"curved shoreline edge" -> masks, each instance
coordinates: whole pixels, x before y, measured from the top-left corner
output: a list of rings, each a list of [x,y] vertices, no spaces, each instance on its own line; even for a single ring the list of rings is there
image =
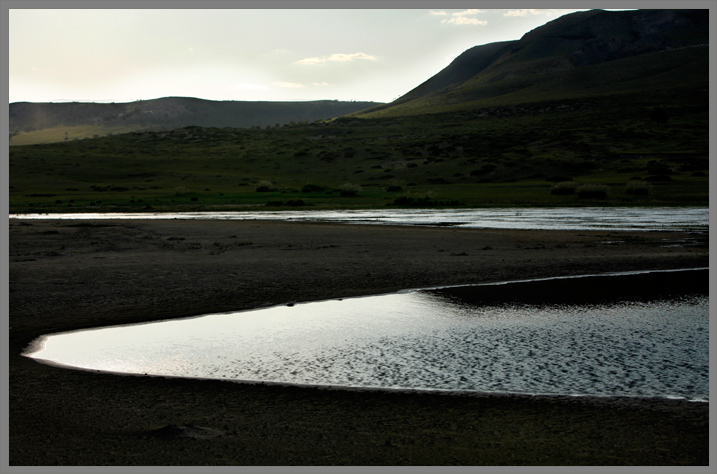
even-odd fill
[[[645,396],[625,394],[621,395],[611,395],[525,392],[437,389],[401,387],[349,386],[322,384],[294,383],[290,382],[224,378],[155,374],[146,374],[79,367],[53,360],[33,356],[42,350],[45,338],[57,335],[117,327],[132,326],[178,320],[173,318],[165,320],[117,326],[106,326],[60,333],[46,334],[34,340],[21,355],[43,364],[65,369],[119,375],[129,375],[149,377],[182,378],[197,380],[222,380],[235,383],[255,385],[272,385],[286,387],[296,387],[329,390],[344,390],[364,392],[384,391],[406,393],[430,393],[463,396],[500,396],[543,397],[560,399],[573,397],[607,399],[630,399],[683,400],[696,403],[709,403],[709,400],[696,399],[666,395],[662,396]],[[341,298],[339,300],[348,300],[414,292],[449,289],[462,289],[503,285],[518,283],[546,282],[597,277],[612,277],[641,275],[661,273],[700,272],[709,271],[708,267],[660,270],[647,270],[614,272],[599,274],[587,274],[539,278],[528,280],[515,280],[464,285],[439,286],[399,290],[393,293]],[[234,314],[269,309],[265,307],[224,313],[220,314]],[[218,315],[210,313],[186,318],[192,319]],[[327,300],[308,301],[303,303],[320,303]],[[286,306],[282,304],[275,307]]]
[[[485,395],[465,397],[430,393],[392,393],[244,384],[221,381],[114,375],[62,369],[19,356],[26,344],[43,334],[118,324],[130,324],[240,310],[296,302],[390,293],[406,288],[487,283],[518,277],[528,279],[621,271],[665,270],[709,266],[708,244],[703,237],[680,232],[516,231],[266,222],[106,221],[100,226],[70,226],[67,222],[36,220],[27,225],[10,222],[9,466],[393,466],[529,466],[534,465],[709,466],[709,403],[693,403],[682,400],[612,400]],[[170,424],[193,424],[221,429],[226,436],[184,444],[144,436],[148,431]],[[663,245],[686,239],[693,244],[667,248]],[[617,245],[599,245],[618,236],[625,242]]]

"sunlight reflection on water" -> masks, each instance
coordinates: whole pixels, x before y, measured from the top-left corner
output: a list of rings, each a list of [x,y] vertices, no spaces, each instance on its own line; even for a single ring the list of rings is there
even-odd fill
[[[251,220],[324,221],[347,223],[409,225],[450,226],[470,228],[481,228],[579,230],[707,230],[709,219],[709,208],[680,208],[670,207],[654,208],[624,207],[613,208],[588,207],[584,208],[500,208],[478,209],[418,209],[412,210],[400,209],[370,210],[243,212],[119,213],[20,214],[9,217],[29,219],[201,219],[226,220]]]
[[[529,301],[532,282],[483,287],[485,297],[475,286],[415,291],[405,293],[307,303],[187,319],[59,334],[46,337],[41,350],[29,356],[76,367],[133,373],[333,386],[590,395],[665,396],[707,401],[709,374],[709,307],[706,292],[660,298],[653,279],[630,300],[594,299],[599,295],[591,276],[570,281],[572,295],[582,295],[580,287],[587,289],[579,302],[564,303],[559,295],[569,279],[545,280],[542,285],[555,285],[553,301],[538,304]],[[514,289],[527,296],[526,301],[488,301],[500,291],[509,295]],[[664,272],[663,280],[706,279],[706,269],[701,274]],[[611,276],[615,281],[614,287],[621,286],[621,276]],[[545,286],[535,290],[544,296]]]

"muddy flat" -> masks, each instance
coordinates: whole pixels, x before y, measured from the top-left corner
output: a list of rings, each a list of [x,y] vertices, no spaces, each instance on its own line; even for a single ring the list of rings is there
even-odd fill
[[[51,366],[19,355],[35,338],[48,333],[103,326],[151,321],[305,301],[385,293],[403,289],[625,271],[708,267],[708,243],[705,234],[658,232],[497,230],[244,221],[126,220],[9,220],[10,466],[162,466],[179,465],[275,466],[614,465],[708,465],[709,404],[664,399],[547,397],[483,394],[467,396],[433,393],[319,389],[293,386],[96,373]],[[192,436],[155,436],[180,427]]]

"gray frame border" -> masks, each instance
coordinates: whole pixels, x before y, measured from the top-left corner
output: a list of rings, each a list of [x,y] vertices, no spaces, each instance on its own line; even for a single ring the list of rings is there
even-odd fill
[[[659,8],[699,8],[710,9],[710,25],[717,25],[717,0],[693,0],[673,1],[634,0],[626,2],[617,0],[602,0],[589,2],[584,0],[513,1],[415,0],[204,0],[2,0],[0,4],[3,32],[9,31],[9,9],[44,8],[189,8],[281,8],[324,9],[343,8],[372,9],[475,8],[592,8],[618,8],[622,9]],[[398,473],[592,473],[714,473],[717,457],[714,451],[710,453],[710,466],[678,468],[674,467],[517,467],[389,467],[241,467],[144,467],[130,468],[108,467],[9,467],[9,434],[8,430],[9,410],[8,390],[9,384],[8,354],[4,350],[0,352],[2,376],[0,382],[0,473],[69,473],[208,473]],[[0,338],[5,348],[9,346],[8,316],[9,312],[9,237],[8,220],[9,198],[9,102],[6,94],[0,117],[0,151],[0,214],[4,222],[0,232]],[[710,287],[715,289],[714,267],[717,262],[714,253],[714,236],[710,236]],[[713,188],[717,146],[712,139],[710,145],[710,189]],[[712,192],[709,199],[711,228],[717,221],[717,199]],[[716,73],[715,53],[710,54],[710,91],[714,92]],[[710,130],[717,130],[715,99],[710,95]],[[4,33],[1,37],[4,69],[8,68],[8,35]],[[714,368],[716,351],[710,344],[710,361]],[[710,32],[710,43],[715,44],[717,29],[713,27]],[[715,323],[715,307],[711,304],[710,319]],[[715,338],[717,331],[712,323],[709,337]],[[715,389],[715,376],[710,376],[710,388]],[[715,426],[710,422],[710,440]],[[715,413],[710,409],[711,420]],[[709,299],[714,302],[712,292]]]

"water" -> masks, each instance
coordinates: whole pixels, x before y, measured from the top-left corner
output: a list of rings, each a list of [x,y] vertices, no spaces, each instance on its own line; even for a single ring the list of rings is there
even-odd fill
[[[172,213],[85,213],[63,214],[16,214],[9,217],[28,219],[202,219],[229,220],[246,220],[251,219],[301,221],[323,221],[347,223],[406,225],[451,226],[469,228],[531,229],[562,230],[616,230],[627,231],[696,230],[707,231],[709,223],[709,208],[691,208],[673,207],[651,208],[625,207],[619,208],[580,207],[574,208],[501,208],[479,209],[352,210],[320,211],[184,212]]]
[[[708,401],[709,361],[709,316],[707,270],[558,279],[412,291],[404,293],[317,302],[138,325],[97,329],[47,336],[37,346],[39,351],[25,355],[74,367],[115,372],[331,386],[424,390],[438,390],[605,396],[656,396]]]

